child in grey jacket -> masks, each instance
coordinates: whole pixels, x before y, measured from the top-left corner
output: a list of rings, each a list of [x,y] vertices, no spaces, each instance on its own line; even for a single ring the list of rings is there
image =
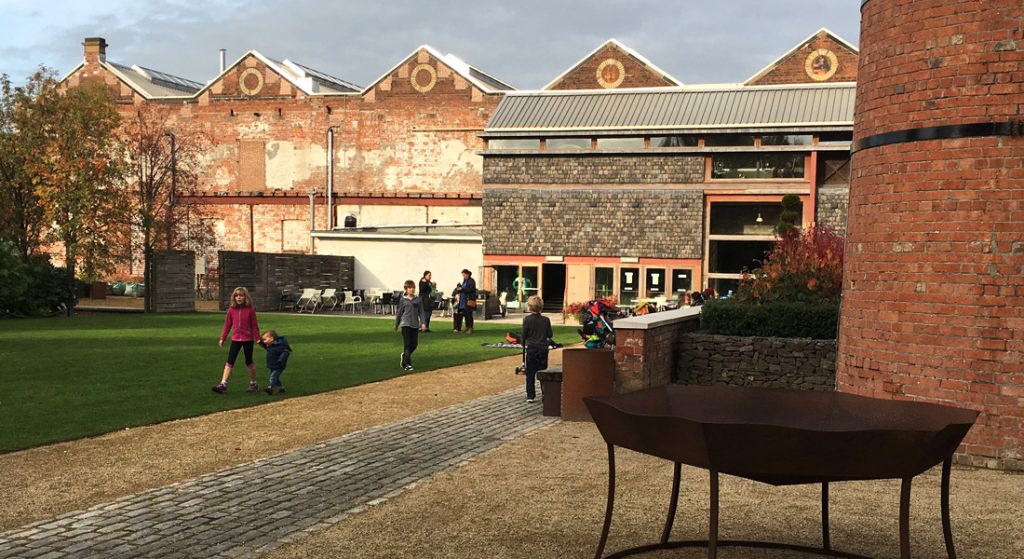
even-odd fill
[[[401,354],[401,367],[407,371],[413,371],[411,356],[418,344],[418,335],[423,314],[422,299],[416,296],[416,284],[411,280],[407,280],[404,284],[404,295],[399,301],[394,327],[396,331],[401,327],[404,344],[404,348]]]

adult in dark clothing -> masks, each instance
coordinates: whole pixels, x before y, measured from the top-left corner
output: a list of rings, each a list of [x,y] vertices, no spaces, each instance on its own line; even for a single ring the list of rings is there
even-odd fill
[[[455,322],[455,331],[458,332],[461,328],[461,321],[458,315],[464,316],[466,327],[465,333],[470,334],[473,330],[473,326],[474,322],[473,315],[475,308],[477,296],[477,290],[475,281],[471,276],[472,273],[467,269],[462,269],[463,281],[455,287],[455,292],[459,297]]]
[[[428,270],[423,273],[423,275],[419,281],[418,290],[419,297],[421,300],[423,308],[423,318],[421,327],[421,331],[426,332],[430,332],[429,326],[432,312],[434,285],[432,281],[432,273]]]
[[[530,296],[527,303],[530,314],[523,318],[522,333],[522,338],[525,349],[525,367],[527,402],[533,403],[536,398],[535,376],[538,371],[546,369],[548,365],[548,354],[550,341],[553,336],[551,324],[549,318],[542,316],[543,302],[539,296]]]

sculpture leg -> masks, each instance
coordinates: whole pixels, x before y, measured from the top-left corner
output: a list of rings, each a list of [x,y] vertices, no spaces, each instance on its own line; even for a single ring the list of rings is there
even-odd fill
[[[951,456],[943,462],[941,478],[941,515],[944,539],[948,559],[956,559],[956,555],[953,541],[950,521],[949,504],[949,488],[951,468]]]
[[[911,484],[912,478],[903,478],[901,485],[900,500],[900,515],[899,519],[900,541],[900,559],[910,559],[909,517],[910,507]]]
[[[822,537],[822,546],[824,550],[831,550],[830,541],[829,518],[829,485],[827,481],[822,483],[821,499]]]
[[[719,479],[717,470],[709,470],[710,484],[710,499],[709,522],[708,555],[708,559],[716,559],[717,555],[718,533],[719,499]]]
[[[681,463],[675,461],[674,466],[674,471],[672,493],[666,521],[661,540],[662,544],[668,543],[673,525],[677,509],[679,491],[680,487],[681,469]]]
[[[610,529],[614,503],[615,483],[615,471],[614,446],[609,443],[608,448],[609,475],[608,490],[605,519],[597,550],[595,555],[595,559],[601,559],[607,540]]]

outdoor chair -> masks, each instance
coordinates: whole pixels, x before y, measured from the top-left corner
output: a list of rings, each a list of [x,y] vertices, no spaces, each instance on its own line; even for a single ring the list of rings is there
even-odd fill
[[[299,298],[295,303],[294,307],[295,311],[300,313],[308,310],[311,314],[315,311],[316,306],[319,301],[320,295],[320,290],[309,288],[304,288]]]
[[[282,311],[295,306],[297,301],[295,295],[288,289],[283,289],[280,296],[279,301],[279,306],[278,310]]]
[[[393,293],[389,292],[385,292],[381,294],[379,301],[379,306],[381,314],[391,314],[390,310],[393,304]]]
[[[343,300],[342,302],[343,310],[351,305],[353,314],[356,312],[357,308],[362,302],[362,298],[352,292],[352,291],[346,290],[343,293]]]
[[[325,289],[321,295],[321,301],[320,303],[321,307],[325,307],[330,303],[330,311],[333,311],[338,305],[340,301],[337,295],[337,289]]]

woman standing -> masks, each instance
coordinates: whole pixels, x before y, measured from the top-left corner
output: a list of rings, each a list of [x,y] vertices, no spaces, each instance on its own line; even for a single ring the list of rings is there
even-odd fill
[[[434,284],[431,280],[432,276],[431,271],[426,270],[419,281],[418,289],[419,297],[421,300],[423,308],[423,316],[421,328],[421,332],[430,332],[429,326],[432,312]]]
[[[472,273],[467,269],[462,269],[463,281],[455,287],[455,292],[459,295],[458,312],[464,315],[466,326],[465,334],[472,334],[474,324],[473,313],[475,311],[477,299],[477,290],[475,280],[471,277]],[[460,330],[460,321],[456,318],[456,331]]]

